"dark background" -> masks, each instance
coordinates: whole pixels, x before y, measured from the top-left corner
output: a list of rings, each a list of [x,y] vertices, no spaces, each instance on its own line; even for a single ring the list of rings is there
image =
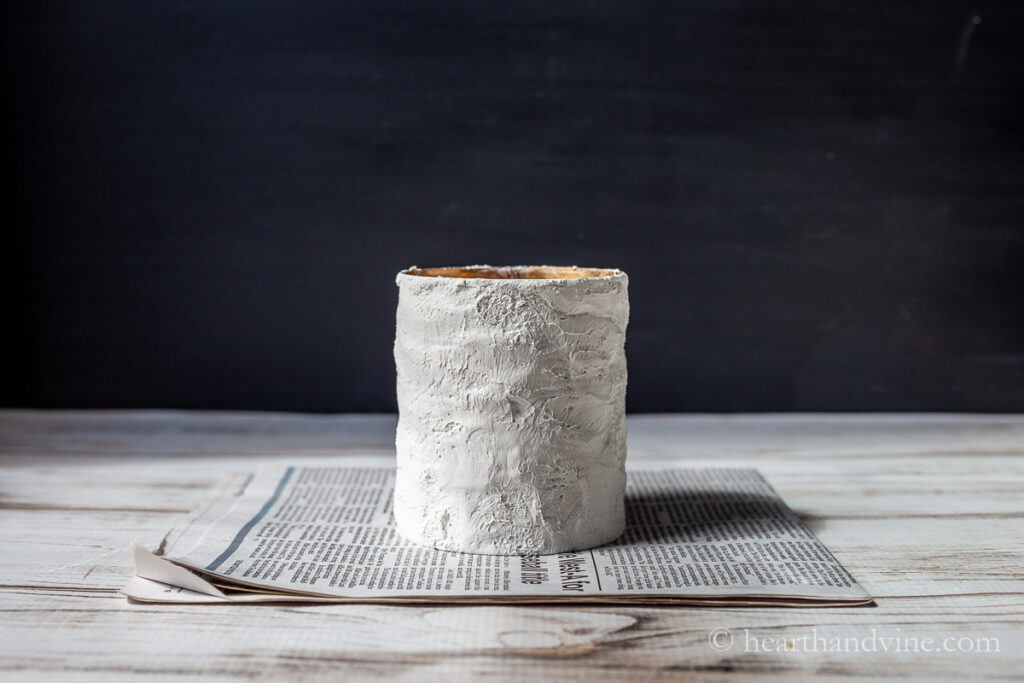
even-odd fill
[[[3,8],[5,219],[2,404],[7,406],[224,408],[329,411],[393,411],[394,273],[408,265],[543,263],[622,267],[631,277],[630,411],[917,410],[1024,411],[1024,4],[948,2],[498,2],[139,2],[105,2],[7,2]]]

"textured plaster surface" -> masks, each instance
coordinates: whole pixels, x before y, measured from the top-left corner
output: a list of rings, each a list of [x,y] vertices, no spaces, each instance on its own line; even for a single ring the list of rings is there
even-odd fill
[[[616,271],[608,277],[538,280],[430,277],[398,274],[399,298],[395,347],[400,418],[396,438],[398,465],[394,510],[399,532],[414,542],[443,549],[496,554],[546,554],[597,546],[614,540],[623,531],[626,443],[625,398],[627,371],[623,346],[629,311],[626,274]]]

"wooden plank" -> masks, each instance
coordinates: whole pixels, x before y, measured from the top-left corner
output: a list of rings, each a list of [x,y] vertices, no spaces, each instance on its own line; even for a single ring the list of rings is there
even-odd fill
[[[813,518],[824,516],[867,517],[904,516],[991,516],[1019,514],[1020,507],[1019,477],[1024,476],[1024,458],[1006,455],[981,458],[963,455],[943,457],[941,467],[929,473],[926,486],[922,483],[920,462],[869,455],[830,462],[827,467],[809,467],[803,459],[791,459],[780,456],[728,456],[709,458],[646,456],[630,455],[629,467],[758,467],[793,506]],[[294,457],[286,450],[270,455],[185,457],[147,455],[135,458],[91,459],[84,465],[78,456],[14,461],[11,456],[0,456],[5,475],[0,485],[0,509],[67,508],[73,504],[75,508],[181,511],[191,509],[206,489],[228,471],[247,470],[286,458],[295,463],[384,466],[393,464],[393,455],[363,455],[358,451],[315,457]]]
[[[212,674],[230,678],[315,676],[372,674],[389,679],[456,677],[491,674],[502,680],[525,675],[611,678],[687,672],[798,676],[802,672],[929,679],[955,678],[955,672],[970,672],[977,678],[1012,675],[1024,666],[1019,630],[1011,639],[1007,632],[1024,607],[1021,596],[981,596],[966,602],[954,596],[908,599],[877,609],[787,610],[664,608],[572,608],[325,606],[256,607],[127,605],[116,596],[47,595],[45,604],[33,592],[15,591],[5,593],[5,667],[10,671],[58,677],[85,672],[98,677],[123,673],[185,675]],[[819,638],[872,638],[872,630],[879,637],[959,639],[999,638],[1000,653],[829,652],[750,651],[749,640]],[[720,653],[709,647],[709,632],[727,627],[734,636],[734,646]]]
[[[191,456],[222,454],[274,454],[285,450],[296,455],[322,455],[350,449],[393,451],[395,416],[378,414],[314,415],[271,413],[227,413],[176,411],[62,411],[0,410],[0,454],[14,456],[74,454],[115,455],[161,454]],[[789,414],[783,416],[657,415],[630,415],[630,453],[646,457],[718,457],[724,455],[781,455],[832,459],[873,453],[886,456],[1019,455],[1024,447],[1024,417],[1017,415],[851,415]]]

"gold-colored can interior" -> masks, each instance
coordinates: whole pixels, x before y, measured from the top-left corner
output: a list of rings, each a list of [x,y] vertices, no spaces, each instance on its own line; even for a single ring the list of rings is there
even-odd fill
[[[569,266],[465,266],[458,267],[412,268],[402,272],[410,275],[432,277],[467,278],[502,279],[576,279],[602,277],[609,277],[621,274],[620,270]]]

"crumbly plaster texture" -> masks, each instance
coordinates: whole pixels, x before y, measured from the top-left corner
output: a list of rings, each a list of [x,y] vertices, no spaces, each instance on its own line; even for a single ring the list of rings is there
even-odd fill
[[[627,376],[624,343],[628,317],[627,276],[619,270],[603,277],[572,279],[496,279],[417,276],[404,271],[398,275],[399,297],[394,353],[397,367],[397,393],[400,415],[396,440],[398,460],[394,512],[399,532],[414,542],[446,550],[507,555],[547,554],[594,547],[614,540],[623,531],[626,445],[625,396]]]

